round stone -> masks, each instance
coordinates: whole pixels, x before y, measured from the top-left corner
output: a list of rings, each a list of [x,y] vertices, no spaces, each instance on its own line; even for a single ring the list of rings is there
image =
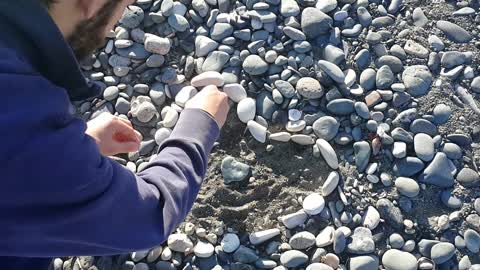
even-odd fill
[[[156,145],[161,145],[170,135],[171,134],[171,130],[167,128],[161,128],[157,130],[154,136],[155,142],[158,144]]]
[[[378,269],[379,264],[379,260],[376,256],[370,255],[372,256],[359,256],[350,258],[348,264],[350,270],[374,270]]]
[[[437,264],[441,264],[447,261],[453,257],[455,253],[456,249],[454,245],[450,243],[445,242],[441,242],[433,246],[431,252],[431,259]]]
[[[290,268],[295,268],[300,266],[304,264],[308,261],[308,256],[302,252],[297,250],[291,250],[284,252],[280,257],[280,261],[283,266]]]
[[[145,40],[144,42],[145,50],[149,52],[161,55],[165,55],[169,53],[171,46],[170,40],[168,38],[164,38],[153,35],[148,35]]]
[[[254,99],[250,98],[245,98],[240,101],[237,106],[237,114],[238,118],[244,123],[248,123],[247,122],[254,119],[256,111],[256,102]]]
[[[226,234],[225,234],[220,244],[224,252],[228,253],[232,253],[237,250],[240,245],[240,241],[237,235],[232,233],[228,233]]]
[[[432,138],[427,134],[423,133],[420,133],[415,135],[414,140],[414,147],[417,157],[426,162],[430,161],[433,159],[434,155],[434,142]]]
[[[247,94],[246,91],[242,85],[237,83],[232,83],[234,84],[227,84],[223,86],[223,90],[227,95],[227,96],[235,102],[237,103],[246,98],[247,98]]]
[[[334,192],[338,184],[340,179],[340,175],[336,171],[332,171],[328,176],[323,185],[322,186],[322,194],[323,196],[327,196]]]
[[[251,75],[260,75],[265,73],[268,69],[268,65],[260,56],[256,55],[249,55],[244,61],[242,65],[245,72]]]
[[[324,91],[318,80],[315,79],[310,77],[302,77],[297,81],[296,85],[296,89],[299,94],[304,97],[308,99],[317,99],[322,97],[324,93]]]
[[[403,245],[404,247],[405,242],[403,238],[400,234],[396,233],[392,233],[394,234],[390,235],[389,240],[390,246],[395,249],[402,249]]]
[[[301,27],[306,36],[310,38],[315,38],[320,35],[324,34],[330,31],[333,23],[333,19],[329,16],[323,12],[318,9],[311,7],[307,7],[302,11],[301,20]]]
[[[480,178],[479,174],[475,171],[469,168],[463,168],[458,174],[456,178],[457,181],[464,186],[468,187],[475,186],[479,183],[480,183]]]
[[[114,86],[110,86],[106,88],[103,93],[103,96],[105,100],[111,101],[117,98],[119,94],[119,90],[118,87]]]
[[[303,209],[307,214],[312,215],[316,215],[318,214],[324,209],[325,205],[325,201],[323,197],[319,194],[317,193],[313,193],[309,195],[303,200]]]
[[[197,257],[203,258],[207,258],[213,255],[215,247],[210,243],[201,241],[198,241],[194,248],[194,252]]]
[[[337,135],[340,124],[334,117],[328,116],[323,116],[325,117],[321,117],[314,122],[312,126],[314,132],[316,136],[327,141],[329,141],[333,139]]]
[[[416,97],[425,95],[428,92],[433,81],[433,78],[431,73],[427,66],[417,65],[413,66],[410,66],[405,69],[402,75],[402,79],[407,91],[413,96]]]
[[[307,231],[303,231],[296,234],[291,237],[289,241],[290,246],[294,249],[301,250],[306,249],[314,245],[315,243],[315,236],[311,233]]]
[[[398,250],[394,249],[390,249],[384,253],[382,259],[382,263],[386,270],[417,270],[417,259],[412,254]]]

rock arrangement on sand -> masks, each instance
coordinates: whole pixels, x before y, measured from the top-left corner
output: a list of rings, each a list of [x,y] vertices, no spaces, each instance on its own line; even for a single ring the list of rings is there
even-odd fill
[[[145,167],[163,141],[168,138],[188,100],[206,85],[213,84],[222,89],[235,105],[233,111],[255,140],[266,145],[267,150],[277,143],[291,143],[312,148],[313,156],[323,160],[332,170],[322,185],[300,200],[303,208],[279,218],[278,227],[250,232],[237,232],[220,226],[209,231],[191,223],[183,224],[164,246],[119,257],[83,257],[67,260],[55,259],[55,269],[232,269],[288,269],[327,270],[331,269],[376,270],[380,265],[387,270],[440,269],[480,270],[480,198],[460,196],[463,189],[475,189],[480,195],[480,179],[474,158],[466,154],[479,149],[480,127],[462,127],[458,130],[444,130],[458,107],[480,116],[476,95],[480,93],[480,77],[474,65],[476,55],[471,49],[479,30],[464,29],[451,18],[468,18],[480,21],[475,2],[457,2],[457,10],[441,19],[429,19],[429,11],[410,7],[402,0],[251,0],[241,1],[219,0],[138,0],[123,15],[105,48],[81,64],[89,79],[103,86],[103,98],[79,104],[79,112],[86,120],[106,111],[128,118],[145,135],[140,150],[117,160],[135,173]],[[430,220],[432,237],[419,233],[417,221],[408,218],[416,209],[415,200],[429,189],[437,189],[440,205],[431,205],[443,209],[445,213]],[[250,166],[228,155],[220,165],[226,186],[247,181],[251,174]],[[428,109],[418,106],[431,90],[449,88],[455,106],[433,101]],[[363,193],[376,187],[388,188],[396,194],[395,198],[381,196],[365,200]],[[344,175],[341,168],[356,168],[356,176]],[[427,38],[418,38],[414,35],[420,29],[429,31]]]

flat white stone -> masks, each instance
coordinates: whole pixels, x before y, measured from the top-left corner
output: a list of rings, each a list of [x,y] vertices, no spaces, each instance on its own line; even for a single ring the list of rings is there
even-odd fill
[[[316,240],[316,246],[319,247],[325,247],[331,245],[332,243],[333,245],[335,228],[331,226],[328,226],[325,228],[317,235]]]
[[[325,201],[323,197],[319,194],[317,193],[313,193],[309,195],[303,200],[303,209],[307,214],[312,215],[316,215],[318,214],[324,209],[325,205]]]
[[[281,142],[286,142],[290,141],[291,137],[290,133],[286,132],[279,132],[278,133],[270,134],[268,139]]]
[[[238,103],[242,100],[248,97],[246,91],[243,86],[237,83],[233,83],[235,84],[227,84],[223,86],[223,90],[227,95],[227,96],[235,102]]]
[[[322,194],[323,196],[327,196],[331,194],[336,188],[338,184],[340,179],[340,175],[336,171],[332,171],[328,176],[326,180],[322,186]]]
[[[326,162],[331,168],[335,170],[338,169],[339,164],[338,163],[338,158],[333,148],[326,140],[322,139],[317,139],[316,144],[318,147],[322,155]]]
[[[256,107],[255,100],[252,98],[245,98],[238,103],[237,108],[237,115],[240,120],[244,123],[246,123],[251,120],[255,119]]]
[[[256,245],[263,243],[280,234],[280,230],[276,228],[272,229],[270,229],[258,232],[251,233],[249,236],[249,239],[251,244]]]
[[[255,139],[261,143],[265,143],[266,139],[267,128],[256,122],[252,120],[251,120],[247,122],[247,126],[250,132]]]

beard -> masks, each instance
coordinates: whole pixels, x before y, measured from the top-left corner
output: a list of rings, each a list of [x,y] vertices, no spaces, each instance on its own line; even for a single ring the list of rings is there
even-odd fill
[[[82,61],[96,51],[95,50],[105,45],[106,38],[105,35],[107,29],[106,28],[113,16],[116,9],[121,2],[120,0],[110,0],[99,10],[98,14],[89,19],[79,23],[76,27],[72,35],[67,38],[67,41],[70,45],[78,61]]]

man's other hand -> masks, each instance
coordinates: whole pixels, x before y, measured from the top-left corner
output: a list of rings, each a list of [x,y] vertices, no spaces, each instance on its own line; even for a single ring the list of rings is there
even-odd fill
[[[138,131],[134,130],[130,121],[114,116],[109,113],[103,113],[87,123],[87,127],[86,134],[94,138],[98,145],[101,153],[106,156],[116,155],[117,154],[138,151],[142,137],[142,136]]]
[[[193,108],[200,109],[210,114],[216,121],[220,128],[222,128],[226,120],[228,113],[229,109],[228,100],[228,96],[223,92],[219,91],[217,87],[213,85],[210,85],[205,87],[197,94],[190,100],[186,103],[186,108]]]

